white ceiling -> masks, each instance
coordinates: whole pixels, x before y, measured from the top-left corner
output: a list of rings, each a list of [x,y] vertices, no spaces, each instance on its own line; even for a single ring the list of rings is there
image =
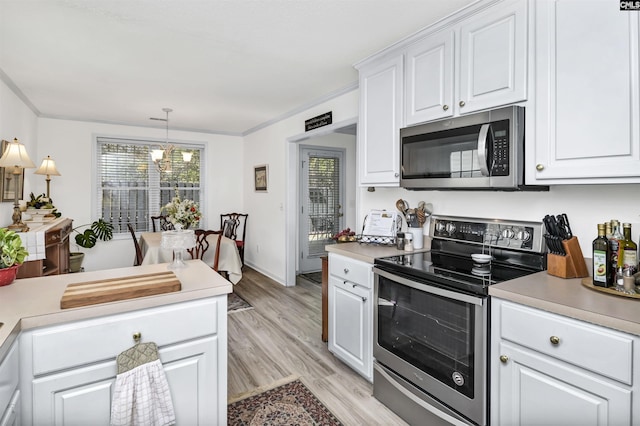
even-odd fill
[[[38,116],[159,127],[165,123],[149,120],[150,116],[164,118],[163,107],[173,108],[170,118],[170,128],[241,135],[308,105],[312,102],[357,84],[357,74],[353,64],[477,0],[116,0],[0,0],[0,78],[17,92]]]

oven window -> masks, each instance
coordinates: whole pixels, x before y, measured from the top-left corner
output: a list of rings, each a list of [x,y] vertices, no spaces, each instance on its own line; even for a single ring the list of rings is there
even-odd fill
[[[476,306],[471,304],[428,293],[399,284],[380,275],[378,285],[378,344],[382,347],[436,379],[470,398],[474,398],[474,386],[473,379],[475,327],[474,318]],[[463,384],[456,383],[453,377],[463,378]]]

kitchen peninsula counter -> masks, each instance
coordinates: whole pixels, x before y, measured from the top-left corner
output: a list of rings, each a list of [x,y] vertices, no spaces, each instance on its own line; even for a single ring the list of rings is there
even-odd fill
[[[162,264],[132,267],[34,278],[18,279],[8,286],[0,287],[0,320],[3,324],[0,328],[0,359],[2,359],[21,331],[43,326],[48,326],[73,321],[83,320],[155,307],[227,294],[233,291],[232,284],[199,260],[186,261],[188,267],[174,271],[181,284],[181,290],[157,295],[67,309],[60,309],[60,300],[68,284],[110,279],[163,272],[167,272],[167,264]]]
[[[631,298],[607,294],[588,288],[581,284],[581,278],[573,279],[563,279],[550,275],[545,271],[493,285],[489,289],[490,296],[496,297],[595,324],[636,335],[640,335],[640,299]]]

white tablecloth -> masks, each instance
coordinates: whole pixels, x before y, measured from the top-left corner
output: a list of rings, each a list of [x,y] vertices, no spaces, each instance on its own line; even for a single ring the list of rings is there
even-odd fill
[[[162,232],[147,232],[140,235],[140,243],[144,258],[142,264],[143,265],[162,263],[168,263],[173,261],[173,251],[169,249],[161,249],[161,242]],[[223,236],[221,240],[218,267],[219,271],[227,272],[230,281],[235,284],[242,278],[241,261],[235,241]],[[203,256],[203,262],[213,267],[215,252],[215,239]],[[185,249],[184,258],[187,259],[192,258]]]

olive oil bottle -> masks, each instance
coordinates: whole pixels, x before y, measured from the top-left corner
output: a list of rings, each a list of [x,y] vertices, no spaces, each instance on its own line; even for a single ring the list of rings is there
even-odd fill
[[[638,264],[637,257],[637,244],[632,240],[631,233],[631,223],[624,223],[623,228],[624,240],[620,241],[619,256],[620,257],[619,262],[622,266],[624,275],[629,276],[636,273]]]
[[[592,274],[594,286],[605,287],[610,287],[612,283],[612,274],[610,273],[611,263],[610,245],[605,235],[605,224],[598,224],[598,237],[592,242],[593,254],[593,269]]]

